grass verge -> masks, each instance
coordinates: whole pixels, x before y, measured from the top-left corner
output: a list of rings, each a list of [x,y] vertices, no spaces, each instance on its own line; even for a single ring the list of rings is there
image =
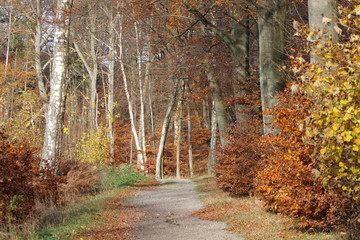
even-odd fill
[[[38,217],[32,221],[34,226],[32,230],[25,232],[20,229],[10,235],[6,234],[6,239],[43,239],[47,240],[62,239],[125,239],[129,236],[131,229],[130,222],[137,218],[140,213],[128,206],[124,204],[125,199],[133,196],[136,191],[158,185],[157,182],[138,173],[131,167],[124,167],[122,168],[105,169],[100,172],[100,176],[94,187],[98,190],[96,195],[85,197],[81,200],[64,207],[58,208],[53,207],[50,209],[43,206],[41,210],[38,210]],[[0,233],[0,240],[2,238]]]
[[[235,232],[246,239],[257,240],[264,239],[268,240],[275,239],[295,239],[301,240],[305,239],[314,240],[327,240],[344,239],[345,235],[343,233],[309,232],[299,231],[296,226],[296,220],[280,214],[276,214],[266,211],[262,201],[255,197],[244,197],[236,198],[232,197],[227,193],[223,192],[217,188],[214,178],[204,177],[192,179],[197,183],[197,190],[206,194],[201,197],[201,201],[206,207],[193,213],[192,215],[205,220],[226,222],[228,226],[227,230]]]

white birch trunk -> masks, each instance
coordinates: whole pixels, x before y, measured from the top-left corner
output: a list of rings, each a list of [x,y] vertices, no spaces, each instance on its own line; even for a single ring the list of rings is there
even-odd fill
[[[208,164],[208,175],[213,175],[214,173],[214,165],[216,162],[216,152],[217,134],[217,118],[216,114],[215,101],[213,101],[212,113],[211,118],[211,133],[210,146]]]
[[[110,161],[113,162],[114,158],[114,144],[113,123],[114,119],[113,115],[114,109],[114,88],[115,66],[115,20],[111,12],[110,28],[109,59],[109,63],[108,84],[108,99],[107,110],[108,132],[108,137],[110,140]]]
[[[179,79],[173,89],[172,97],[170,101],[163,121],[161,137],[160,139],[158,151],[156,159],[156,178],[158,179],[162,178],[162,158],[166,140],[167,134],[172,112],[175,106],[177,94],[179,89]]]
[[[122,34],[123,29],[121,20],[120,18],[119,29],[119,51],[120,55],[119,62],[124,84],[124,89],[128,104],[129,113],[131,126],[132,134],[134,138],[136,148],[137,152],[137,160],[139,164],[140,162],[140,170],[144,170],[144,162],[142,150],[135,125],[133,110],[133,105],[128,88],[127,77],[123,60],[123,51]]]
[[[187,103],[187,113],[188,131],[188,149],[189,165],[190,177],[193,177],[193,161],[192,146],[192,142],[191,144],[192,139],[192,135],[191,128],[192,130],[191,119],[191,112],[190,105],[190,101],[188,98]],[[188,84],[185,85],[185,86],[187,90],[187,93],[190,94],[190,90]]]
[[[140,138],[144,164],[146,164],[147,160],[146,154],[146,150],[145,129],[145,118],[144,97],[144,93],[142,74],[142,54],[140,50],[140,45],[141,31],[139,31],[137,26],[137,22],[134,23],[136,38],[136,48],[137,52],[138,70],[138,74],[140,101],[140,128],[139,130]]]
[[[41,0],[36,0],[36,24],[34,37],[35,57],[35,66],[37,77],[38,86],[41,99],[46,109],[48,101],[48,99],[44,83],[43,75],[43,71],[41,61],[41,19],[42,15],[41,10]]]
[[[179,108],[178,112],[178,116],[176,120],[175,118],[174,121],[177,121],[177,129],[175,129],[176,132],[178,133],[174,135],[177,136],[176,147],[176,175],[177,179],[179,179],[181,178],[180,169],[180,148],[182,136],[182,128],[183,110],[183,103],[181,99],[180,100],[178,103],[178,108]]]
[[[42,159],[40,166],[43,170],[48,167],[52,168],[56,175],[61,159],[61,148],[63,132],[63,126],[65,106],[67,72],[68,42],[70,22],[70,17],[69,12],[71,8],[72,0],[58,0],[57,3],[56,24],[54,38],[54,53],[50,83],[50,96],[48,109],[46,115],[46,121]]]

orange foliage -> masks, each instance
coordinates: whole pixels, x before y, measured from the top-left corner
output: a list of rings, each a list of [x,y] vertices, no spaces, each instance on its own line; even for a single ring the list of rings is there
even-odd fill
[[[230,133],[228,137],[228,144],[222,148],[218,155],[218,159],[215,168],[218,187],[225,191],[229,192],[233,195],[248,195],[254,187],[253,181],[259,168],[261,165],[261,153],[262,148],[259,141],[262,129],[259,120],[254,119],[247,124],[247,127],[241,127],[241,124],[236,125]]]
[[[37,175],[38,177],[39,160],[34,157],[33,150],[29,148],[27,144],[23,143],[19,143],[15,144],[10,142],[7,135],[0,131],[0,165],[2,166],[0,169],[0,222],[21,222],[32,213],[35,200],[35,190],[34,185]]]
[[[349,206],[349,201],[345,198],[341,198],[334,193],[330,193],[324,189],[319,180],[312,160],[313,146],[304,141],[304,129],[301,128],[302,121],[308,114],[308,110],[312,103],[305,98],[301,92],[286,92],[279,95],[279,106],[272,111],[275,125],[281,132],[277,135],[267,135],[261,139],[271,145],[271,152],[267,158],[263,163],[264,169],[258,173],[255,180],[256,186],[256,193],[262,196],[268,208],[273,211],[300,217],[301,222],[299,226],[307,228],[322,228],[329,227],[335,223],[339,223],[348,210]]]

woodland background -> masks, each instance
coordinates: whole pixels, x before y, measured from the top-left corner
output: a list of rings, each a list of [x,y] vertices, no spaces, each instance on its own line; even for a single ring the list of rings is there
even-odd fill
[[[0,123],[1,129],[0,168],[0,218],[3,223],[22,223],[36,212],[36,202],[47,201],[61,205],[73,200],[77,195],[96,192],[96,180],[103,169],[133,163],[143,174],[160,178],[164,176],[191,177],[206,174],[215,175],[220,188],[237,196],[260,195],[270,210],[299,218],[299,228],[329,230],[340,228],[358,235],[360,224],[359,192],[360,170],[359,150],[360,142],[360,90],[359,86],[360,38],[359,26],[360,0],[262,0],[156,1],[134,0],[104,0],[100,1],[72,0],[2,0],[0,7]]]

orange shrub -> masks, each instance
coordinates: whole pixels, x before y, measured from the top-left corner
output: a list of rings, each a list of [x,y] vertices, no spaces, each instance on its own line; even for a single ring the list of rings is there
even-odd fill
[[[302,123],[308,114],[308,110],[312,103],[305,98],[300,92],[294,93],[290,93],[287,91],[279,96],[280,107],[276,108],[272,113],[274,117],[274,122],[280,132],[278,135],[272,135],[265,136],[261,139],[271,145],[271,152],[264,163],[264,168],[257,174],[255,182],[256,186],[256,193],[260,194],[270,210],[290,215],[299,217],[301,221],[300,226],[308,228],[324,228],[329,227],[336,223],[340,223],[348,213],[351,208],[351,204],[348,200],[328,191],[321,185],[320,174],[316,169],[316,162],[312,160],[313,149],[313,145],[305,141],[305,131],[302,127]]]
[[[0,197],[1,195],[0,204],[0,222],[14,222],[18,223],[23,221],[28,216],[32,213],[35,200],[35,194],[34,183],[35,179],[38,175],[39,163],[38,159],[34,157],[33,151],[26,143],[19,143],[15,144],[10,142],[7,135],[0,131]]]
[[[261,165],[261,159],[262,151],[259,140],[261,135],[262,127],[259,120],[254,119],[248,123],[246,128],[240,127],[241,123],[236,125],[228,137],[228,144],[219,151],[217,162],[215,166],[216,179],[219,187],[224,191],[230,192],[233,195],[248,195],[254,187],[253,181],[259,168]]]

